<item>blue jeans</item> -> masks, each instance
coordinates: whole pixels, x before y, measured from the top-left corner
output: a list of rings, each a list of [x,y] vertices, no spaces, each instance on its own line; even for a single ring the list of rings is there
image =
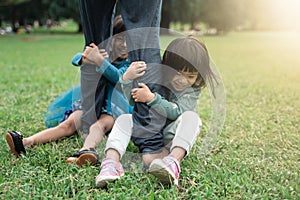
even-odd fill
[[[161,62],[159,40],[159,30],[162,0],[119,0],[121,13],[126,29],[126,39],[129,56],[130,61],[145,61],[147,64],[147,70],[144,76],[137,79],[133,82],[133,87],[137,87],[137,82],[142,82],[147,84],[152,92],[158,92],[162,94],[160,84],[162,79],[159,65]],[[112,34],[112,27],[116,4],[116,0],[79,0],[79,6],[85,39],[85,44],[88,45],[93,42],[101,48],[105,48],[109,53],[109,42],[105,42]],[[139,148],[142,153],[153,153],[160,152],[163,147],[163,139],[162,128],[165,124],[165,119],[157,113],[149,108],[145,103],[136,103],[134,107],[133,116],[133,134],[134,142]],[[82,128],[84,132],[88,132],[89,126],[97,120],[97,112],[95,115],[95,108],[103,107],[103,101],[98,96],[104,96],[107,81],[101,81],[104,77],[100,74],[91,73],[95,70],[87,66],[81,68],[81,87],[83,112],[82,121]],[[95,95],[95,91],[98,84],[97,95]],[[103,87],[99,87],[99,79],[101,83]]]

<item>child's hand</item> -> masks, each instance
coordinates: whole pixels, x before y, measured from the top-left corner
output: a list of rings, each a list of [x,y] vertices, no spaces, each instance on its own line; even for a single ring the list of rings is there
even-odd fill
[[[143,83],[139,83],[139,88],[136,88],[132,89],[131,93],[132,97],[136,103],[137,102],[147,103],[149,102],[155,98],[155,94],[151,92],[147,85],[146,85]]]
[[[103,55],[100,53],[98,47],[93,43],[91,43],[89,47],[88,45],[82,55],[83,59],[82,62],[85,64],[90,64],[94,65],[101,66],[104,59]]]
[[[99,49],[99,53],[106,59],[110,58],[109,57],[109,54],[104,50],[106,49]]]
[[[122,78],[124,81],[133,80],[144,75],[145,73],[146,67],[146,63],[142,61],[138,61],[136,62],[132,62],[131,64],[124,74],[123,74]]]

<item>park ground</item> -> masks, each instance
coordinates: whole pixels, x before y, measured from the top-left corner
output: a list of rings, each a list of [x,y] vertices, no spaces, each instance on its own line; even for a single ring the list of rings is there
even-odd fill
[[[44,129],[43,114],[53,99],[58,95],[79,82],[79,73],[78,68],[73,67],[70,61],[73,55],[82,50],[84,41],[82,34],[45,34],[11,35],[0,36],[0,160],[0,199],[195,199],[300,199],[300,122],[300,56],[300,33],[257,32],[231,33],[221,36],[206,36],[201,38],[206,44],[212,58],[222,76],[226,94],[226,121],[215,145],[207,155],[200,154],[201,142],[209,129],[209,124],[211,113],[211,102],[207,90],[204,90],[199,102],[199,113],[204,124],[196,145],[187,159],[183,161],[179,187],[160,185],[152,175],[138,171],[126,171],[125,176],[114,184],[110,184],[106,190],[95,189],[95,177],[99,172],[100,162],[95,166],[79,167],[65,163],[66,158],[80,147],[82,143],[80,137],[74,136],[27,150],[27,155],[17,160],[10,152],[5,140],[6,131],[12,129],[17,130],[28,136]],[[161,45],[163,49],[172,38],[171,36],[162,36]],[[98,153],[103,150],[99,146]]]

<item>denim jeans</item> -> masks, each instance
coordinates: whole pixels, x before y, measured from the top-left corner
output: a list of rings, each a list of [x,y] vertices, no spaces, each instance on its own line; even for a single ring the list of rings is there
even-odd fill
[[[130,61],[145,61],[147,64],[147,69],[145,75],[137,79],[132,83],[135,88],[139,82],[147,83],[152,92],[158,92],[162,94],[160,84],[162,79],[159,65],[161,61],[159,39],[159,30],[162,0],[119,0],[121,13],[126,29],[126,39],[129,56]],[[117,0],[79,0],[79,6],[85,39],[85,46],[93,42],[101,48],[105,48],[109,53],[109,40],[107,40],[112,34],[112,26]],[[143,103],[136,103],[134,107],[133,116],[133,134],[135,144],[139,147],[141,152],[146,153],[155,153],[161,151],[163,146],[163,139],[162,128],[165,124],[165,119]],[[84,132],[87,132],[90,125],[96,121],[94,111],[92,104],[95,104],[94,108],[98,108],[103,106],[103,101],[100,101],[100,98],[95,98],[95,87],[99,79],[103,87],[97,87],[97,95],[105,93],[106,82],[102,80],[101,74],[94,74],[89,72],[95,71],[83,66],[81,72],[81,86],[83,114],[82,118],[82,128]]]

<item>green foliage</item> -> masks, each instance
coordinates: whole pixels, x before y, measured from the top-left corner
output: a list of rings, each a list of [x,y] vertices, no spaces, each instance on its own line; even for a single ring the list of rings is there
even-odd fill
[[[63,18],[67,19],[69,18],[73,19],[78,23],[80,23],[80,15],[78,7],[78,0],[71,0],[63,1],[57,0],[53,0],[50,2],[49,9],[49,15],[50,15],[52,19],[54,19],[58,20]]]
[[[33,24],[33,21],[40,21],[41,25],[46,24],[46,20],[50,19],[58,21],[62,19],[72,19],[81,27],[80,15],[78,7],[78,0],[72,0],[63,1],[53,0],[52,1],[46,0],[30,0],[24,1],[24,0],[19,3],[13,2],[5,4],[0,4],[0,9],[1,13],[0,15],[0,19],[6,20],[7,22],[11,22],[14,27],[14,23],[17,22],[21,23],[21,25],[29,24]]]
[[[201,142],[207,131],[211,113],[210,98],[206,89],[200,99],[200,115],[204,125],[197,142],[190,154],[181,164],[180,187],[161,185],[152,175],[138,171],[126,171],[124,177],[113,184],[109,184],[106,191],[95,188],[95,177],[99,172],[99,165],[80,168],[65,163],[66,158],[82,145],[81,139],[75,135],[55,142],[27,149],[27,155],[17,160],[10,152],[4,138],[6,131],[12,129],[21,131],[25,136],[29,136],[45,128],[43,124],[42,115],[50,103],[56,96],[77,83],[79,79],[79,69],[71,66],[70,60],[75,53],[83,49],[83,35],[9,35],[0,37],[1,48],[0,55],[0,118],[1,122],[0,131],[3,135],[0,139],[0,199],[7,199],[299,199],[300,189],[299,159],[300,155],[299,125],[300,113],[299,89],[300,85],[299,34],[259,33],[232,33],[225,36],[202,38],[222,75],[227,95],[227,112],[226,123],[216,145],[210,153],[204,157],[200,157]],[[172,37],[162,37],[162,49],[171,41]],[[96,151],[100,152],[104,149],[100,146]]]
[[[241,25],[244,21],[244,6],[243,8],[244,3],[243,1],[237,0],[229,0],[225,1],[221,0],[203,0],[202,3],[199,8],[202,12],[202,18],[201,18],[208,26],[212,28],[216,28],[221,31],[226,31],[235,29],[238,25]]]
[[[0,5],[1,6],[11,6],[18,5],[29,1],[31,0],[1,0]]]
[[[165,28],[169,28],[171,23],[180,24],[182,30],[184,25],[188,24],[190,29],[196,30],[201,28],[199,24],[203,24],[218,31],[227,32],[231,30],[241,29],[258,30],[276,30],[280,29],[299,30],[300,26],[299,22],[295,19],[299,18],[298,12],[300,4],[295,0],[210,0],[164,0],[162,6],[162,16],[161,27]],[[79,26],[79,31],[81,31],[81,23],[77,0],[67,0],[63,1],[55,0],[20,0],[16,1],[8,0],[0,1],[0,22],[2,20],[13,23],[18,21],[22,24],[31,23],[36,20],[44,24],[47,19],[58,21],[64,19],[73,19]]]

